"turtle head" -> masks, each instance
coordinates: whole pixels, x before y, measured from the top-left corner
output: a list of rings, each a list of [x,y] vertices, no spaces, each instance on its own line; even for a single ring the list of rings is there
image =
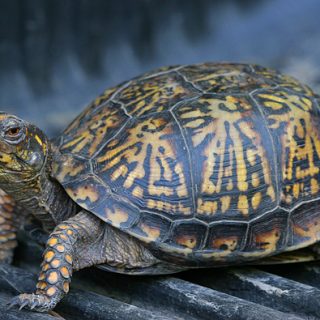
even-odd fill
[[[44,133],[37,127],[15,116],[4,113],[0,113],[0,184],[21,181],[28,179],[31,179],[40,173],[46,160],[48,147],[48,140]]]

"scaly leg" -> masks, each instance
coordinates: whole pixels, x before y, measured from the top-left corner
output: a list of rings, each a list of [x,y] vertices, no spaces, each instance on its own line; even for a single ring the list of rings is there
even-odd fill
[[[17,305],[21,308],[25,307],[25,306],[38,311],[43,312],[53,309],[55,306],[69,290],[69,286],[73,270],[74,259],[77,259],[74,255],[74,246],[77,241],[80,242],[84,240],[86,236],[85,227],[83,226],[81,221],[77,221],[76,217],[62,223],[56,227],[49,237],[43,256],[43,261],[40,268],[42,269],[38,278],[37,289],[34,294],[21,294],[13,299],[10,306]]]
[[[0,188],[0,263],[11,263],[13,257],[13,253],[14,249],[17,245],[16,236],[18,222],[16,212],[15,212],[17,208],[13,199],[3,191]]]
[[[63,296],[68,293],[73,271],[94,265],[101,264],[107,264],[116,269],[131,268],[148,268],[160,262],[143,246],[138,241],[108,225],[92,214],[85,211],[80,211],[77,215],[58,225],[50,235],[43,256],[42,269],[38,278],[37,289],[34,294],[21,294],[13,299],[10,306],[18,305],[21,308],[26,307],[43,312],[53,309]]]

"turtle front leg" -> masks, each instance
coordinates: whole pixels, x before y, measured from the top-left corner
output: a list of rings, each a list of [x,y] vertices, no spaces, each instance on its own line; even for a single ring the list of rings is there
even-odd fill
[[[83,227],[80,222],[73,218],[58,225],[51,234],[48,239],[43,256],[43,261],[41,265],[41,271],[39,275],[35,293],[29,294],[21,294],[13,299],[10,304],[10,307],[16,305],[20,307],[20,309],[26,307],[30,309],[34,309],[41,312],[45,312],[54,308],[58,302],[62,299],[64,295],[68,293],[73,271],[74,252],[73,248],[76,242],[81,240],[83,231]]]
[[[106,269],[110,269],[117,272],[132,273],[140,269],[142,274],[154,266],[158,270],[156,266],[159,264],[161,269],[161,262],[152,255],[150,251],[146,248],[138,241],[124,233],[110,226],[91,213],[84,210],[73,217],[58,225],[51,234],[47,242],[43,257],[42,268],[38,280],[36,292],[31,294],[21,294],[12,300],[11,306],[17,305],[21,308],[26,307],[42,312],[48,311],[54,308],[59,301],[68,293],[73,271],[100,264],[107,265]]]
[[[13,299],[10,304],[10,307],[17,305],[20,309],[24,307],[42,312],[48,311],[54,308],[61,299],[69,292],[69,288],[73,271],[94,264],[88,256],[88,261],[81,260],[81,267],[79,263],[78,255],[86,257],[86,252],[92,247],[97,240],[98,235],[101,231],[100,224],[93,215],[81,210],[77,215],[58,225],[49,236],[43,256],[43,261],[41,265],[42,270],[39,275],[35,293],[29,294],[21,294]]]
[[[17,244],[16,238],[17,226],[18,222],[16,220],[17,218],[15,214],[16,206],[14,200],[8,195],[0,189],[0,263],[11,263],[13,256],[13,252]]]

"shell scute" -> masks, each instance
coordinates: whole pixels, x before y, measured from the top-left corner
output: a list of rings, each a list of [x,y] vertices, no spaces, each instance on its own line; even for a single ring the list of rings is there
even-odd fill
[[[69,196],[76,201],[79,205],[87,210],[92,210],[105,200],[105,198],[110,198],[110,190],[100,183],[100,181],[93,176],[87,176],[80,180],[74,181],[67,184],[63,184],[64,187]]]
[[[286,88],[296,92],[297,93],[304,94],[310,96],[314,94],[313,92],[307,85],[303,84],[292,76],[285,75],[280,73],[275,70],[258,65],[253,65],[254,72],[259,76],[269,81],[275,85],[281,88]]]
[[[70,135],[71,138],[74,134],[74,130],[81,127],[83,123],[91,119],[92,118],[92,114],[98,109],[100,109],[102,105],[109,101],[121,86],[121,85],[110,88],[108,88],[91,103],[84,110],[84,111],[79,114],[70,124],[66,129],[63,134],[65,135],[63,136]]]
[[[281,189],[279,192],[281,199],[281,206],[290,208],[300,202],[313,199],[318,193],[320,182],[320,134],[318,122],[315,120],[320,118],[320,109],[312,97],[281,89],[267,90],[254,94],[255,99],[259,104],[266,118],[268,127],[274,139],[275,155],[280,168]]]
[[[92,110],[91,114],[85,114],[77,120],[78,125],[66,131],[63,136],[63,142],[60,146],[60,153],[67,153],[78,154],[89,159],[110,139],[115,135],[118,131],[129,119],[124,110],[120,106],[120,104],[110,101],[107,102],[107,103]]]
[[[320,240],[320,210],[318,201],[313,203],[307,203],[302,205],[298,208],[293,211],[290,216],[290,225],[291,231],[290,236],[288,240],[288,247],[290,250],[297,249],[316,242]]]
[[[112,190],[116,193],[120,190],[123,195],[130,201],[142,210],[147,209],[165,213],[169,216],[182,215],[192,215],[192,207],[191,188],[188,164],[184,156],[184,152],[181,145],[181,137],[177,133],[178,128],[172,120],[172,116],[168,113],[160,113],[149,117],[141,119],[137,119],[127,127],[113,140],[105,146],[97,156],[96,161],[97,165],[96,174],[100,176]]]
[[[142,212],[138,223],[133,226],[129,232],[129,233],[142,240],[146,242],[161,242],[168,237],[169,230],[171,225],[171,221],[162,216],[153,214],[148,212]]]
[[[165,242],[170,244],[171,246],[184,249],[187,251],[197,250],[203,247],[206,237],[207,237],[208,227],[202,223],[195,220],[189,220],[185,221],[178,221],[174,223],[172,227],[171,232],[168,238]]]
[[[116,100],[124,105],[128,114],[134,117],[145,116],[153,113],[166,111],[182,100],[197,96],[199,92],[193,88],[193,86],[182,80],[180,75],[175,72],[165,74],[161,74],[150,78],[138,79],[133,81],[117,95]]]
[[[208,236],[206,244],[204,248],[205,251],[224,252],[228,254],[234,251],[241,251],[246,243],[246,237],[247,233],[248,225],[247,223],[235,223],[226,222],[222,223],[216,224],[211,225],[209,229]]]
[[[270,212],[250,223],[248,232],[247,243],[244,249],[245,252],[261,252],[266,255],[271,252],[275,252],[280,251],[286,246],[288,233],[288,219],[289,213],[283,210],[279,209],[273,212]]]
[[[139,210],[128,203],[120,199],[115,195],[111,195],[102,201],[96,206],[92,210],[92,212],[99,216],[102,220],[122,230],[130,229],[134,225],[138,222],[140,218],[140,214]]]
[[[73,154],[66,153],[61,156],[59,160],[53,163],[52,174],[58,181],[63,181],[64,186],[65,185],[72,182],[76,180],[83,179],[84,176],[91,172],[91,165],[89,160],[78,156]]]
[[[246,64],[218,63],[220,64],[205,63],[200,66],[196,65],[187,66],[179,70],[180,73],[184,75],[186,79],[190,81],[207,93],[219,93],[224,94],[241,93],[243,94],[248,93],[253,90],[271,87],[275,85],[273,82],[263,78],[255,73],[251,66]]]
[[[199,186],[196,196],[197,200],[196,212],[199,219],[207,221],[212,221],[232,219],[249,221],[253,217],[260,214],[261,210],[273,210],[277,205],[277,182],[271,137],[263,121],[259,108],[251,101],[249,96],[240,97],[215,95],[215,96],[204,96],[196,100],[183,103],[175,111],[181,125],[186,134],[187,143],[190,147],[195,184]]]

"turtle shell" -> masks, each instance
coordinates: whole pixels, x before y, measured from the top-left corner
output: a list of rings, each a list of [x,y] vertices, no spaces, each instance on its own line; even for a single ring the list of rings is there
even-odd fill
[[[107,90],[82,112],[56,141],[57,153],[53,174],[74,201],[106,222],[142,241],[160,258],[182,264],[208,265],[237,263],[304,247],[319,240],[320,234],[320,212],[319,208],[320,190],[320,145],[319,134],[320,112],[317,98],[310,89],[293,78],[256,65],[221,63],[207,63],[195,65],[166,67],[146,74]]]

